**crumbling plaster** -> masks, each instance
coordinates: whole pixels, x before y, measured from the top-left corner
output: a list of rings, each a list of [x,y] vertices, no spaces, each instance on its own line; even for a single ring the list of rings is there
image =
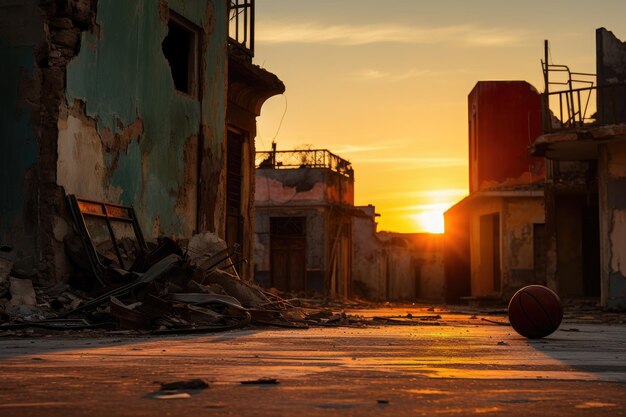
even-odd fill
[[[475,203],[471,211],[470,230],[471,288],[474,296],[491,294],[491,274],[485,271],[492,265],[482,265],[483,260],[491,260],[491,257],[481,253],[483,246],[481,239],[480,220],[481,216],[499,213],[500,229],[500,241],[495,244],[500,245],[501,292],[503,296],[508,297],[515,290],[524,285],[532,283],[534,263],[533,242],[533,224],[545,222],[543,198],[501,197]]]
[[[223,229],[223,209],[219,209],[224,191],[223,164],[223,146],[225,129],[226,49],[226,3],[218,1],[199,2],[142,0],[132,0],[123,2],[99,2],[96,18],[99,31],[82,34],[81,53],[67,66],[67,103],[84,102],[87,117],[95,120],[95,126],[79,122],[71,116],[58,122],[64,128],[59,135],[59,168],[75,165],[75,173],[60,170],[58,177],[59,184],[87,198],[103,198],[134,206],[146,235],[166,234],[175,237],[190,237],[199,221],[207,230]],[[166,5],[204,30],[199,97],[176,91],[167,61],[162,52],[161,44],[167,33]],[[79,186],[75,175],[96,166],[96,177]],[[201,195],[211,202],[198,202],[198,156],[202,159],[201,173],[203,177]],[[205,218],[197,221],[198,204],[209,209],[204,211]],[[82,137],[91,143],[77,147],[75,143]],[[124,134],[134,126],[135,134]]]
[[[309,203],[314,202],[321,203],[325,201],[325,192],[326,186],[322,170],[304,168],[295,170],[267,169],[257,169],[255,189],[255,198],[256,204],[270,204],[291,203],[300,201]]]
[[[604,305],[611,308],[626,308],[626,202],[623,197],[625,191],[624,186],[626,178],[626,144],[622,141],[602,145],[600,155],[600,177],[602,178],[600,190],[600,216],[601,228],[607,232],[608,240],[601,245],[601,256],[606,260],[601,263],[605,266],[602,271],[602,300]]]
[[[308,204],[315,202],[320,203],[324,202],[354,205],[354,184],[352,180],[324,168],[300,168],[298,169],[257,169],[255,192],[255,201],[259,204],[277,204],[302,202]]]

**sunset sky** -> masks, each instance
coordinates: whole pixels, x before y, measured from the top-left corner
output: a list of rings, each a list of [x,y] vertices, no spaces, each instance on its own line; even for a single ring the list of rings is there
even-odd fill
[[[395,0],[391,2],[376,0],[257,0],[256,5],[256,47],[255,63],[278,75],[286,85],[286,95],[271,98],[263,108],[258,127],[257,150],[268,150],[274,138],[280,151],[306,145],[327,149],[352,162],[355,173],[355,204],[360,205],[374,204],[379,214],[379,229],[401,232],[434,231],[442,220],[441,213],[467,194],[468,179],[467,156],[467,95],[478,80],[526,80],[542,91],[543,85],[540,61],[543,56],[543,39],[550,39],[552,63],[568,65],[574,71],[595,73],[595,28],[605,27],[622,40],[626,40],[626,0],[597,0],[592,2],[575,0],[525,1],[499,0]]]

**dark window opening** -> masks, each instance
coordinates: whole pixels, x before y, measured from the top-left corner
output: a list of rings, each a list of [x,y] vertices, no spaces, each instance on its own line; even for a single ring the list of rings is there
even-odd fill
[[[227,137],[226,168],[227,172],[226,185],[226,242],[230,247],[236,244],[242,245],[244,241],[243,230],[242,203],[243,199],[242,191],[243,183],[242,165],[243,163],[243,150],[244,136],[229,130]],[[235,261],[239,261],[238,257]]]
[[[168,25],[168,33],[162,43],[162,50],[169,64],[175,87],[177,90],[191,95],[195,95],[195,91],[197,60],[196,48],[199,30],[193,24],[174,14],[170,11],[171,16]]]

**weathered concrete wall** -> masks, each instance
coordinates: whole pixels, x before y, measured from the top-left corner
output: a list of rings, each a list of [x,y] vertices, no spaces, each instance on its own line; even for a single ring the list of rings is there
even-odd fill
[[[0,3],[0,54],[3,63],[0,74],[3,91],[9,91],[0,101],[3,111],[1,159],[3,185],[0,240],[18,249],[18,257],[32,256],[31,265],[37,266],[42,277],[58,277],[66,271],[62,239],[70,227],[64,197],[65,193],[75,193],[87,198],[107,200],[135,206],[147,238],[162,234],[178,238],[190,237],[197,230],[224,233],[224,185],[223,152],[225,123],[227,4],[221,1],[139,0],[124,2],[98,2],[91,0],[41,2],[30,1]],[[200,27],[198,43],[201,55],[198,93],[191,95],[176,92],[161,44],[166,35],[170,8]]]
[[[306,289],[329,294],[344,296],[350,292],[350,278],[352,266],[352,230],[350,214],[346,214],[344,210],[353,205],[353,180],[340,175],[325,168],[299,168],[297,169],[257,169],[255,181],[255,229],[257,236],[256,242],[264,249],[255,249],[255,280],[265,285],[270,285],[271,271],[259,269],[268,265],[271,254],[269,231],[271,217],[306,216]]]
[[[416,259],[416,268],[419,268],[419,281],[417,291],[417,295],[419,299],[437,302],[443,302],[445,298],[446,281],[444,263],[444,236],[440,234],[425,234],[424,233],[414,235],[413,240],[412,251]]]
[[[538,284],[545,285],[545,282],[536,282],[535,267],[533,224],[545,224],[545,213],[543,198],[514,198],[505,200],[504,217],[502,224],[502,285],[502,298],[509,299],[517,289],[530,284]]]
[[[416,300],[416,286],[420,286],[416,279],[416,263],[409,246],[403,246],[395,244],[391,244],[387,246],[388,264],[388,271],[389,289],[388,300]]]
[[[352,289],[354,296],[370,300],[384,300],[387,296],[387,286],[386,282],[387,272],[387,259],[385,245],[376,234],[375,209],[372,205],[365,207],[358,207],[363,211],[365,216],[355,217],[353,225],[353,240],[354,238],[353,253]]]
[[[324,181],[324,174],[323,169],[302,168],[298,169],[281,170],[277,169],[257,169],[256,174],[255,197],[256,204],[268,204],[275,205],[288,203],[291,204],[303,204],[324,203],[326,185]]]
[[[257,203],[282,204],[288,203],[292,204],[337,203],[349,205],[354,205],[354,181],[324,168],[301,168],[299,169],[257,169],[257,174],[255,190],[255,199]]]
[[[481,237],[480,219],[482,215],[500,214],[503,210],[503,201],[500,199],[484,199],[475,202],[470,215],[470,243],[471,277],[471,296],[477,296],[494,294],[492,276],[486,271],[491,267],[482,263],[490,257],[484,252],[488,249],[482,246],[488,243],[483,243]],[[491,246],[488,247],[490,254],[491,252]],[[502,215],[499,222],[502,223]]]
[[[255,237],[254,256],[254,281],[267,288],[272,286],[270,265],[271,253],[271,244],[270,223],[272,217],[306,217],[306,258],[305,262],[306,284],[306,290],[324,293],[327,268],[327,250],[326,243],[328,239],[327,208],[323,207],[293,207],[289,208],[283,207],[279,208],[263,207],[257,206],[255,212]]]
[[[353,285],[354,295],[371,300],[424,300],[440,302],[444,300],[445,278],[443,260],[443,236],[432,234],[409,234],[386,232],[376,233],[376,224],[374,220],[374,207],[359,207],[365,215],[354,218],[354,252]]]
[[[38,253],[36,200],[37,202],[37,172],[38,150],[37,136],[39,124],[39,98],[38,87],[41,75],[37,68],[36,51],[44,40],[43,23],[37,0],[26,0],[22,2],[0,2],[0,85],[0,144],[0,242],[14,247],[18,258],[27,257],[35,258]]]
[[[223,237],[224,197],[223,151],[225,128],[226,49],[226,3],[218,1],[181,1],[134,0],[126,2],[99,2],[96,20],[98,30],[83,34],[80,55],[67,67],[67,109],[63,109],[59,118],[58,159],[57,181],[67,193],[75,193],[87,198],[111,200],[135,207],[145,234],[149,237],[165,234],[177,238],[187,238],[197,231],[214,231]],[[201,70],[198,95],[182,93],[175,89],[168,62],[160,46],[168,31],[169,8],[200,27]],[[83,174],[90,170],[92,174],[86,182]],[[200,191],[198,177],[199,172],[203,179]]]
[[[618,86],[615,84],[622,84],[626,83],[626,42],[622,42],[610,31],[603,28],[596,29],[596,63],[597,85],[601,87],[598,91],[597,99],[598,105],[598,119],[601,124],[617,124],[626,122],[626,88],[624,85]]]
[[[65,259],[54,242],[65,230],[63,223],[58,221],[65,208],[62,190],[57,186],[56,177],[58,119],[59,109],[64,99],[66,65],[79,51],[78,42],[81,32],[92,28],[94,8],[94,0],[68,0],[64,2],[37,2],[28,0],[23,2],[2,2],[0,16],[0,49],[2,56],[2,83],[8,83],[4,91],[10,92],[0,101],[6,108],[1,117],[7,119],[2,123],[3,137],[2,167],[8,171],[3,174],[3,185],[1,239],[16,249],[16,256],[30,272],[39,273],[40,281],[57,276],[64,268]]]
[[[505,299],[511,296],[515,291],[523,286],[534,283],[533,224],[542,224],[545,220],[543,197],[494,197],[474,202],[470,216],[471,296],[500,295]],[[499,213],[500,233],[500,242],[493,242],[481,235],[481,216]],[[500,265],[500,291],[494,289],[493,278],[491,271],[493,259],[493,244],[499,245]]]
[[[601,241],[601,304],[609,308],[616,309],[626,309],[626,160],[626,143],[620,141],[611,143],[601,146],[600,152],[599,169],[600,221],[600,235],[604,237]]]

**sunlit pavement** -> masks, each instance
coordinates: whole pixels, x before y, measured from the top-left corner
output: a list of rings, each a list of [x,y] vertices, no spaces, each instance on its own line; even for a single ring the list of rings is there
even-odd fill
[[[413,416],[417,415],[596,416],[626,416],[626,325],[574,324],[564,322],[560,330],[544,340],[530,341],[517,335],[511,328],[468,316],[442,314],[439,326],[394,326],[355,328],[317,328],[305,330],[248,330],[197,336],[158,338],[59,336],[23,338],[0,337],[0,416],[169,416],[228,415],[255,416],[296,415],[340,415]],[[203,377],[211,388],[190,392],[186,399],[155,399],[153,393],[161,388],[157,382],[169,382]],[[273,377],[280,382],[276,385],[242,385],[239,381]],[[403,309],[392,311],[367,311],[367,315],[384,314],[437,314]]]

